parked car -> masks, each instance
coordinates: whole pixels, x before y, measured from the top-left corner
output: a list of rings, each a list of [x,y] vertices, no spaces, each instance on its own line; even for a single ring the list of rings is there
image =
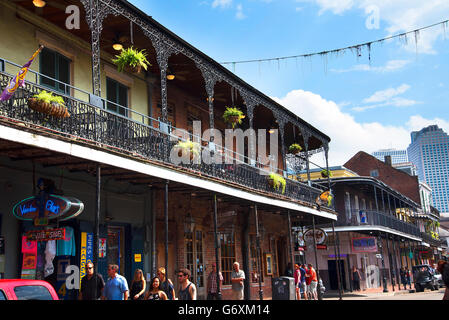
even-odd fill
[[[437,280],[438,284],[439,287],[441,288],[445,287],[444,282],[442,278],[442,275],[437,271],[439,270],[435,270],[435,276]]]
[[[437,290],[439,289],[439,285],[437,277],[435,275],[435,270],[428,265],[418,265],[412,267],[415,288],[417,292],[421,292],[425,289]]]
[[[52,285],[45,281],[39,280],[28,280],[20,279],[8,280],[0,280],[0,301],[3,300],[59,300],[58,296]]]

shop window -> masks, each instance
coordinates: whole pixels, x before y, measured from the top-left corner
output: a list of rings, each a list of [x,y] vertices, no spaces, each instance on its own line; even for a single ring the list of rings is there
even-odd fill
[[[70,68],[71,60],[57,52],[46,48],[44,48],[40,54],[40,73],[42,74],[40,78],[40,84],[49,88],[68,95],[70,94],[70,88],[63,84],[70,84]]]
[[[115,264],[119,266],[119,273],[123,275],[125,270],[124,271],[125,264],[124,266],[124,261],[125,253],[124,255],[125,243],[125,231],[123,227],[108,227],[107,250],[107,264]]]
[[[223,277],[223,285],[231,285],[231,274],[233,270],[233,264],[236,260],[235,247],[235,238],[234,233],[220,233],[221,259],[221,270]]]
[[[128,88],[120,83],[110,78],[107,78],[107,110],[111,111],[124,116],[127,116],[128,112],[127,113],[128,103]]]
[[[261,273],[260,275],[262,283],[264,280],[264,267],[261,253],[262,249],[257,256],[256,235],[250,235],[250,268],[251,282],[254,283],[258,283],[259,279],[258,264],[260,264],[260,269]]]
[[[204,265],[203,242],[203,236],[204,236],[202,231],[198,230],[194,232],[188,232],[184,234],[185,244],[186,268],[190,270],[192,275],[191,281],[195,283],[199,289],[200,288],[204,287]]]

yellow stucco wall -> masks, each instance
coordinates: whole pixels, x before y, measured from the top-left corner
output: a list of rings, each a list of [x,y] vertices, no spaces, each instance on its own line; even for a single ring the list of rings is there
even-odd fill
[[[47,44],[48,48],[59,52],[72,60],[71,67],[71,85],[88,93],[92,92],[92,62],[90,44],[74,36],[69,30],[61,29],[30,12],[8,1],[0,0],[0,30],[2,30],[2,43],[0,47],[0,58],[22,65],[26,63],[37,49],[40,43]],[[132,79],[132,86],[129,86],[129,108],[148,116],[147,85],[142,76],[126,75]],[[110,61],[112,56],[102,51],[101,80],[102,97],[106,99],[106,75],[104,71],[105,64],[115,67]],[[75,98],[88,102],[88,94],[74,90],[72,93]],[[20,68],[6,64],[6,72],[16,74]],[[39,55],[33,63],[30,69],[39,72]],[[35,82],[36,76],[29,72],[26,77],[27,81]],[[142,117],[132,114],[133,119],[140,121]]]
[[[349,177],[353,177],[358,175],[350,171],[343,169],[339,169],[341,170],[330,170],[332,173],[332,178]],[[316,172],[311,172],[310,177],[311,175],[311,180],[314,180],[323,179],[321,175],[320,171]],[[306,181],[307,179],[307,174],[301,174],[300,176],[303,181]]]

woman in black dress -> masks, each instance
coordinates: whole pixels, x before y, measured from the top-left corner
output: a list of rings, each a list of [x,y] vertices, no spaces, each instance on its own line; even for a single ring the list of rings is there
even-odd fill
[[[131,284],[130,299],[133,300],[142,300],[144,299],[144,295],[146,288],[146,282],[143,275],[143,271],[141,269],[137,269],[134,274],[134,278]]]
[[[360,284],[361,276],[359,270],[354,266],[353,265],[352,271],[353,289],[353,290],[358,291],[360,291]]]
[[[160,286],[160,281],[158,277],[154,277],[151,281],[150,287],[145,297],[146,300],[166,300],[168,299],[166,293],[160,289],[159,284]]]

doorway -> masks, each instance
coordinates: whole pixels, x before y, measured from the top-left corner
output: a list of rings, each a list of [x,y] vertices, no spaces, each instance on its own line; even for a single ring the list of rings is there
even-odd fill
[[[337,260],[328,260],[328,266],[329,278],[330,290],[338,290],[337,266]],[[338,260],[340,270],[341,274],[341,278],[342,286],[343,290],[346,290],[346,278],[344,265],[344,260]]]

